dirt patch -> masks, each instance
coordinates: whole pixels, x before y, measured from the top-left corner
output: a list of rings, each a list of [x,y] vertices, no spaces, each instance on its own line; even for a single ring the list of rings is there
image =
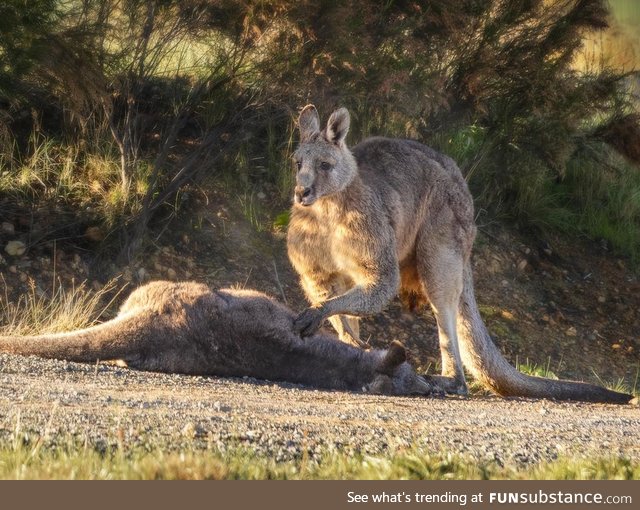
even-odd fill
[[[321,458],[331,452],[371,454],[391,453],[415,446],[429,452],[447,452],[467,459],[518,467],[561,457],[600,456],[604,454],[640,461],[640,409],[636,406],[600,405],[486,397],[437,399],[387,397],[353,393],[312,390],[289,384],[277,384],[249,379],[227,379],[146,373],[114,367],[72,363],[0,354],[0,442],[27,440],[55,446],[58,441],[92,445],[99,449],[116,448],[120,445],[166,451],[185,448],[210,448],[224,452],[227,448],[246,447],[258,455],[279,461]]]

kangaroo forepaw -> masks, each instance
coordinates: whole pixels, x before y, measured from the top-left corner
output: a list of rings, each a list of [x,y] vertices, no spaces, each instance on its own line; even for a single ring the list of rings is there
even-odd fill
[[[303,337],[311,336],[318,330],[322,324],[325,318],[322,312],[319,308],[311,307],[301,313],[294,321],[293,329]]]

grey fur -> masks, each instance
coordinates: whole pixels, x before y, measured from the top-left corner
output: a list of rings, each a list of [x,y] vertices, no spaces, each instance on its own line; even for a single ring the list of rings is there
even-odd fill
[[[20,337],[0,336],[0,351],[10,353],[85,362],[100,360],[124,360],[131,369],[197,375],[242,376],[304,384],[313,387],[400,395],[433,393],[435,386],[416,374],[405,360],[406,354],[403,345],[395,341],[386,351],[365,351],[345,344],[332,335],[318,333],[303,341],[293,330],[294,313],[266,295],[255,291],[225,289],[214,291],[205,285],[192,282],[175,283],[158,281],[136,289],[123,305],[117,317],[100,325],[73,332]]]
[[[467,392],[463,364],[474,377],[498,394],[576,400],[611,402],[628,402],[632,397],[593,385],[568,381],[555,381],[523,375],[509,364],[494,345],[479,314],[474,294],[470,257],[476,233],[472,196],[458,167],[452,159],[414,141],[376,137],[365,140],[350,150],[344,140],[349,128],[349,114],[343,107],[333,113],[323,131],[315,108],[310,105],[303,109],[299,122],[301,141],[293,156],[297,169],[294,201],[288,233],[288,252],[311,306],[296,318],[295,327],[304,336],[313,334],[327,317],[343,341],[359,345],[358,317],[381,311],[398,292],[410,308],[429,302],[437,319],[442,363],[442,375],[438,380],[446,392],[463,394]]]

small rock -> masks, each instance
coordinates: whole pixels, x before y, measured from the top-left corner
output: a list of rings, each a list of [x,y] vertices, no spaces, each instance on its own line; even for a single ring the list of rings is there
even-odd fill
[[[577,331],[575,327],[571,326],[571,327],[567,329],[566,334],[568,336],[573,337],[577,336]]]
[[[184,437],[191,438],[195,437],[196,433],[196,426],[191,422],[187,422],[184,426],[181,431],[181,433]]]
[[[3,233],[11,235],[15,234],[15,228],[13,224],[8,222],[2,222],[1,225],[0,229]]]
[[[221,412],[230,412],[233,410],[232,406],[226,405],[221,404],[219,401],[216,401],[213,406],[216,411]]]
[[[99,242],[105,239],[105,234],[103,230],[99,227],[95,226],[91,226],[86,229],[84,234],[86,238],[94,242]]]
[[[142,282],[148,279],[148,273],[145,268],[141,267],[137,270],[137,277],[140,282]]]
[[[606,301],[606,297],[604,296],[598,296],[597,301],[600,303],[605,303]]]
[[[515,320],[515,316],[510,311],[506,310],[502,310],[501,312],[501,316],[506,319],[509,320]]]
[[[527,267],[528,263],[526,259],[522,259],[518,262],[517,266],[517,270],[522,271]]]
[[[177,275],[176,271],[172,268],[168,268],[167,271],[167,277],[172,280],[176,279]]]
[[[26,250],[26,245],[22,241],[15,240],[9,241],[5,247],[5,252],[11,256],[20,256],[24,254]]]

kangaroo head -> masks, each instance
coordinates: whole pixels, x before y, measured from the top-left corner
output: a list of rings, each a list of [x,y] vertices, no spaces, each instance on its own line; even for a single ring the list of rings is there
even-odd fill
[[[307,105],[301,112],[298,122],[300,134],[300,144],[293,156],[293,160],[296,171],[296,184],[294,192],[294,204],[302,206],[310,206],[318,199],[344,190],[351,183],[357,172],[357,165],[345,142],[350,123],[350,117],[348,111],[344,108],[340,108],[332,113],[325,128],[321,130],[319,117],[316,108],[312,105]]]
[[[416,374],[412,367],[406,361],[407,357],[405,348],[403,344],[397,341],[393,341],[378,365],[374,379],[366,388],[368,392],[376,394],[395,395],[425,395],[433,393],[434,389],[425,379]]]

